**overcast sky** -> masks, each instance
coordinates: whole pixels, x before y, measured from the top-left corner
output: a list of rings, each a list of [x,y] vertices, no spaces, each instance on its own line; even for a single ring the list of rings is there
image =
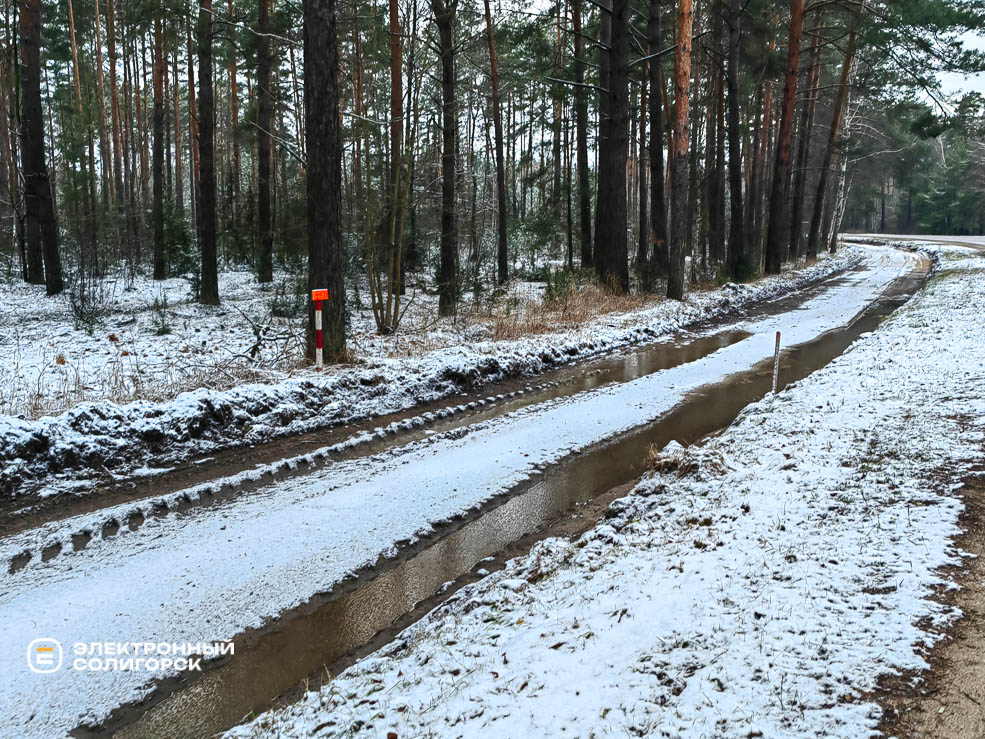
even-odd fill
[[[951,94],[975,91],[985,94],[985,73],[968,76],[950,73],[939,75],[945,93]],[[966,34],[963,39],[969,48],[985,50],[985,36],[974,34]]]

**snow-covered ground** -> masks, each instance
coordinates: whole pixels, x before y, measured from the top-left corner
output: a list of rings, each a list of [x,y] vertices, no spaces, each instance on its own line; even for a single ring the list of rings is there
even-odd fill
[[[747,368],[772,355],[775,330],[782,330],[789,345],[804,342],[848,322],[917,259],[892,249],[867,248],[861,267],[789,313],[748,321],[741,325],[752,336],[695,362],[623,383],[532,406],[493,420],[410,444],[375,457],[335,464],[306,476],[273,483],[216,508],[194,508],[181,517],[150,518],[133,533],[124,528],[112,539],[95,539],[81,552],[68,552],[71,535],[93,524],[85,515],[4,539],[4,554],[60,542],[65,552],[45,563],[35,556],[25,568],[2,577],[0,620],[14,637],[0,645],[0,674],[19,676],[0,685],[0,735],[41,736],[62,733],[84,722],[99,722],[116,706],[146,694],[149,685],[146,674],[127,672],[28,674],[23,663],[26,644],[41,635],[66,643],[140,639],[193,643],[230,638],[328,590],[352,572],[375,562],[380,553],[393,554],[396,543],[431,532],[435,525],[478,506],[555,461],[620,432],[654,420],[679,403],[688,391]],[[122,521],[130,508],[121,506],[119,516]]]
[[[844,236],[845,240],[849,242],[860,239],[870,239],[879,241],[883,243],[897,241],[929,243],[941,243],[963,245],[975,248],[985,247],[985,236],[937,236],[894,234],[853,234]]]
[[[962,559],[952,545],[962,504],[955,492],[973,462],[981,463],[985,438],[984,328],[979,311],[985,295],[985,257],[949,247],[928,287],[874,333],[862,337],[848,353],[797,385],[750,407],[729,430],[702,447],[665,449],[657,472],[611,508],[611,516],[577,541],[548,540],[504,569],[463,590],[385,647],[288,708],[272,712],[230,732],[231,736],[655,736],[869,736],[881,710],[865,698],[881,674],[925,667],[919,642],[932,643],[939,627],[956,615],[930,598],[932,587],[947,584],[938,569]]]
[[[78,324],[73,315],[70,291],[51,298],[44,295],[44,287],[16,281],[0,282],[0,347],[7,358],[0,370],[0,413],[33,417],[60,412],[80,402],[98,400],[165,399],[187,389],[230,381],[223,374],[236,357],[246,355],[256,340],[250,321],[263,321],[274,290],[260,291],[253,273],[245,272],[222,272],[219,286],[225,304],[217,309],[194,303],[188,281],[178,278],[156,282],[140,276],[130,283],[122,277],[110,277],[89,287],[101,314],[93,325]],[[242,373],[229,379],[283,379],[288,357],[297,353],[297,342],[290,340],[287,321],[274,320],[272,329],[285,335],[281,341],[268,342],[253,366],[253,374]]]
[[[400,410],[457,393],[479,383],[529,374],[634,343],[651,341],[700,320],[732,313],[757,301],[773,298],[855,264],[861,257],[857,248],[850,248],[811,267],[746,285],[695,293],[684,303],[661,301],[639,310],[606,316],[561,331],[505,341],[475,340],[489,333],[489,326],[444,321],[413,329],[415,312],[408,318],[407,331],[385,340],[373,336],[366,313],[357,313],[352,340],[362,364],[325,373],[297,369],[287,318],[270,325],[286,338],[266,344],[257,364],[242,359],[256,339],[253,331],[273,294],[258,294],[252,276],[244,272],[224,275],[221,289],[228,299],[219,310],[189,303],[187,284],[177,279],[157,285],[139,283],[133,293],[113,288],[117,308],[94,336],[73,328],[65,297],[51,301],[39,297],[39,287],[0,285],[0,313],[9,322],[0,325],[0,348],[16,358],[0,379],[0,395],[9,392],[1,407],[21,407],[23,392],[37,392],[46,399],[70,386],[88,388],[81,396],[65,389],[63,399],[93,398],[57,415],[36,419],[0,415],[0,495],[10,496],[34,489],[48,496],[72,487],[83,492],[91,490],[90,474],[127,474],[153,461],[156,466],[232,444],[262,440]],[[167,290],[170,333],[159,337],[152,332],[160,312],[147,307],[159,290]],[[523,283],[513,289],[526,296],[517,309],[542,301]],[[138,397],[162,397],[160,401],[115,402],[112,398],[127,399],[139,385]],[[188,383],[201,388],[170,397]],[[258,376],[264,384],[237,384]]]

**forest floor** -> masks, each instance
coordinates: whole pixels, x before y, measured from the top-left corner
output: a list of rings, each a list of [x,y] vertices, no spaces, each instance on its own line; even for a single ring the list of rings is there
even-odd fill
[[[552,539],[458,593],[380,650],[300,700],[231,731],[230,736],[521,736],[525,735],[770,736],[867,736],[880,730],[904,736],[982,736],[981,499],[985,449],[985,327],[978,316],[985,293],[985,257],[966,248],[942,249],[934,276],[918,295],[832,363],[794,385],[749,407],[727,431],[687,449],[673,443],[653,457],[654,470],[629,495],[612,503],[605,520],[577,540]]]
[[[225,302],[217,309],[193,303],[185,280],[137,281],[129,290],[122,280],[104,282],[99,321],[90,327],[75,324],[68,295],[46,300],[38,287],[11,283],[0,285],[0,350],[10,357],[0,376],[0,498],[16,496],[43,483],[46,496],[62,492],[67,486],[54,484],[53,475],[61,474],[71,487],[91,487],[83,478],[154,473],[190,456],[390,413],[467,391],[483,383],[524,376],[623,347],[653,341],[704,321],[734,314],[758,302],[772,300],[858,264],[859,249],[847,248],[834,257],[748,285],[730,285],[692,293],[685,302],[609,297],[591,288],[545,305],[543,284],[517,283],[496,303],[464,306],[458,317],[435,321],[435,296],[409,291],[403,329],[393,337],[377,336],[368,307],[354,312],[350,344],[357,363],[320,373],[299,363],[300,318],[277,318],[287,304],[306,305],[280,275],[276,284],[260,291],[251,273],[223,273],[220,286]]]

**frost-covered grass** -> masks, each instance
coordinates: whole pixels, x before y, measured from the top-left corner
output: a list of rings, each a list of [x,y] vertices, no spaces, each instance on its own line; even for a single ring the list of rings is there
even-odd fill
[[[222,390],[249,383],[268,383],[315,375],[303,362],[302,317],[295,312],[307,305],[293,277],[279,272],[273,284],[260,286],[250,271],[227,271],[220,274],[221,307],[215,308],[195,303],[190,282],[179,278],[156,282],[140,276],[132,280],[117,276],[95,281],[87,287],[95,311],[92,320],[79,320],[72,309],[74,285],[59,297],[47,298],[42,286],[29,285],[10,277],[0,281],[0,348],[6,359],[0,366],[0,413],[31,418],[55,415],[85,401],[164,401],[200,388]],[[419,357],[435,351],[485,341],[517,340],[534,334],[570,332],[602,319],[628,319],[665,302],[653,296],[617,298],[593,287],[545,305],[543,283],[514,282],[505,294],[476,299],[468,293],[456,317],[438,318],[436,295],[413,284],[403,299],[404,316],[398,333],[384,337],[378,335],[364,284],[359,292],[350,290],[350,351],[356,362]]]
[[[121,277],[111,277],[88,285],[92,320],[79,320],[72,308],[74,285],[58,297],[46,297],[43,287],[12,280],[0,283],[0,349],[7,359],[0,367],[0,413],[32,418],[57,413],[84,401],[103,400],[127,402],[139,399],[164,400],[196,387],[227,387],[249,381],[279,380],[290,374],[297,362],[299,332],[287,320],[269,316],[269,304],[276,296],[276,287],[261,290],[251,272],[222,272],[219,287],[225,303],[217,309],[194,303],[189,282],[178,278],[157,282],[141,277],[131,282]],[[255,358],[248,355],[256,342],[255,325],[267,328],[268,335]]]
[[[955,614],[931,598],[933,587],[949,584],[939,568],[961,562],[952,544],[962,504],[955,492],[963,473],[984,454],[985,386],[981,351],[985,338],[979,307],[985,297],[985,259],[962,250],[944,250],[939,272],[916,298],[835,362],[798,384],[749,408],[729,430],[702,447],[666,449],[655,472],[612,508],[608,518],[578,541],[548,540],[498,573],[465,588],[378,653],[354,665],[321,690],[230,732],[234,736],[388,735],[409,736],[866,736],[874,729],[881,710],[865,698],[881,674],[926,667],[920,648]]]

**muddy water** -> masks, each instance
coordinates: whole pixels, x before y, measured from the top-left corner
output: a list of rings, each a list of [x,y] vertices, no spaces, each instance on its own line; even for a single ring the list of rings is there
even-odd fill
[[[356,582],[283,617],[270,627],[238,639],[234,658],[185,684],[167,683],[144,705],[121,708],[100,732],[122,737],[173,737],[206,736],[223,730],[268,707],[277,696],[299,694],[298,685],[310,677],[346,666],[368,642],[376,649],[394,632],[394,623],[402,627],[442,599],[435,595],[446,582],[460,580],[489,558],[521,539],[529,544],[552,522],[567,517],[574,509],[616,487],[636,480],[643,471],[643,462],[651,445],[661,447],[672,440],[690,444],[729,425],[746,405],[763,397],[770,389],[773,365],[771,361],[691,394],[681,405],[654,423],[605,442],[569,458],[488,505],[474,517],[451,526],[398,559],[363,574]],[[783,386],[803,378],[832,361],[864,332],[871,331],[923,283],[923,273],[902,279],[849,326],[783,352],[780,377]],[[649,365],[643,349],[622,360],[623,371],[632,376]]]
[[[159,479],[127,483],[102,491],[100,495],[60,501],[55,510],[0,512],[0,533],[9,535],[52,521],[98,510],[122,503],[148,499],[183,490],[197,483],[219,479],[263,464],[291,458],[409,418],[430,413],[434,415],[422,425],[380,438],[277,472],[274,479],[310,474],[316,469],[338,461],[371,456],[392,447],[405,445],[435,433],[445,432],[502,416],[528,406],[612,384],[628,382],[653,373],[696,361],[751,336],[747,331],[725,330],[709,335],[680,337],[676,340],[627,349],[611,356],[556,370],[537,378],[536,388],[523,379],[481,387],[483,392],[456,396],[441,402],[413,408],[409,411],[271,443],[246,456],[240,449],[232,453],[237,460],[194,465]],[[270,484],[270,477],[254,481],[238,481],[228,489],[183,504],[182,510],[224,501]],[[32,559],[25,555],[10,562],[9,572],[16,572]],[[143,523],[142,519],[129,525],[133,531]],[[470,405],[465,412],[455,410]],[[119,528],[119,522],[114,520],[111,525]]]

